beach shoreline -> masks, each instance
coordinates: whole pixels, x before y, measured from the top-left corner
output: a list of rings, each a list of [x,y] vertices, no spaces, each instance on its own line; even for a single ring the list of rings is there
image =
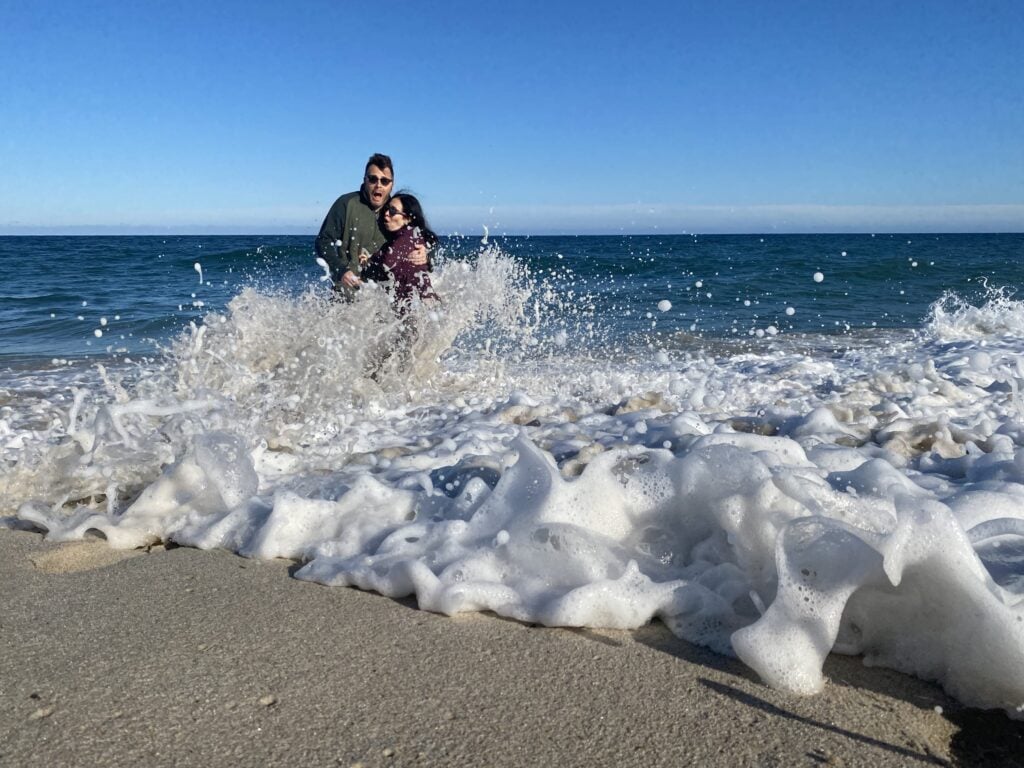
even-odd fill
[[[1001,714],[960,707],[937,687],[893,671],[865,668],[859,659],[831,656],[825,668],[830,681],[822,694],[804,699],[764,687],[741,663],[676,639],[659,622],[633,632],[538,628],[480,613],[448,617],[417,610],[413,604],[354,589],[325,587],[289,578],[292,562],[247,560],[227,552],[185,548],[119,551],[98,540],[55,544],[32,532],[0,530],[0,568],[3,572],[0,732],[0,766],[165,765],[524,765],[556,762],[561,765],[964,765],[984,756],[988,764],[1015,765],[1024,729]]]

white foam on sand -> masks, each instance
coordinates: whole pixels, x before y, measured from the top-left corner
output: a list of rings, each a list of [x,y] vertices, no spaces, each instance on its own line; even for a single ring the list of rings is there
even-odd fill
[[[631,628],[660,617],[678,636],[739,657],[773,686],[805,694],[821,689],[824,656],[838,651],[938,681],[960,701],[1022,716],[1024,674],[1024,305],[999,295],[979,309],[943,296],[925,328],[899,336],[866,336],[842,355],[814,353],[781,335],[716,358],[697,351],[615,352],[601,345],[600,326],[583,297],[560,295],[492,247],[472,261],[442,264],[433,279],[443,304],[413,309],[419,335],[410,352],[390,354],[404,331],[380,290],[364,290],[354,304],[331,303],[314,292],[295,298],[248,290],[184,335],[163,360],[130,370],[102,371],[91,386],[78,380],[70,396],[11,388],[0,395],[0,487],[9,525],[34,524],[59,541],[101,532],[113,547],[130,548],[161,541],[301,561],[300,579],[415,597],[421,608],[449,614],[480,610],[547,625]]]

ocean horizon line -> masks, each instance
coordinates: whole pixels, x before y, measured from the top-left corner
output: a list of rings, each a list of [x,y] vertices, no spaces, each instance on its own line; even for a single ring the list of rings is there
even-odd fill
[[[622,231],[577,231],[555,230],[527,231],[482,231],[442,230],[437,233],[443,237],[463,238],[480,237],[658,237],[783,236],[871,236],[1004,235],[1024,235],[1023,228],[1019,230],[990,229],[946,229],[942,230],[910,229],[877,230],[845,229],[820,230],[810,229],[778,230],[738,230]],[[0,237],[159,237],[163,236],[186,237],[316,237],[317,231],[313,229],[238,229],[189,227],[166,229],[142,227],[137,228],[70,227],[66,228],[42,229],[28,228],[24,230],[6,231],[0,227]]]

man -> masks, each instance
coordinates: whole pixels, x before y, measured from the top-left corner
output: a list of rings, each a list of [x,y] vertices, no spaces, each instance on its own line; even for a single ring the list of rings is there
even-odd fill
[[[360,254],[371,255],[385,244],[385,236],[380,224],[380,212],[389,201],[394,182],[394,173],[391,158],[377,152],[369,158],[365,168],[363,182],[358,191],[345,194],[338,198],[328,211],[315,242],[316,255],[327,263],[336,289],[351,297],[360,284]],[[417,265],[427,264],[426,249],[421,248],[410,257],[411,262]]]

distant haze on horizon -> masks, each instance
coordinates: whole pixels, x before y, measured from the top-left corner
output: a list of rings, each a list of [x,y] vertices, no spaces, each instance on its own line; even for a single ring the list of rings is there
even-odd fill
[[[437,209],[431,216],[431,226],[442,235],[482,236],[486,232],[493,236],[571,235],[804,234],[980,234],[1024,232],[1024,206],[952,206],[910,210],[893,208],[770,206],[741,209],[721,207],[696,209],[658,208],[637,205],[589,209],[580,207],[551,210],[527,207],[517,209],[476,211]],[[218,235],[316,235],[320,222],[303,224],[292,221],[262,222],[256,218],[236,224],[181,224],[158,226],[143,224],[90,225],[47,227],[12,226],[0,228],[0,235]],[[595,218],[605,222],[603,229],[592,226]],[[491,221],[491,225],[465,223]],[[623,222],[616,228],[611,222]]]
[[[113,0],[24,3],[1,0],[0,71],[4,72],[0,125],[0,234],[314,234],[335,197],[358,187],[367,156],[379,150],[395,158],[397,189],[408,187],[421,198],[432,225],[440,233],[512,235],[1024,232],[1024,3],[1014,0],[904,4],[867,0],[852,5],[784,0],[771,4],[745,0],[650,2],[639,8],[603,0],[507,4],[489,0],[380,8],[314,0],[289,3],[183,0],[172,7]]]

